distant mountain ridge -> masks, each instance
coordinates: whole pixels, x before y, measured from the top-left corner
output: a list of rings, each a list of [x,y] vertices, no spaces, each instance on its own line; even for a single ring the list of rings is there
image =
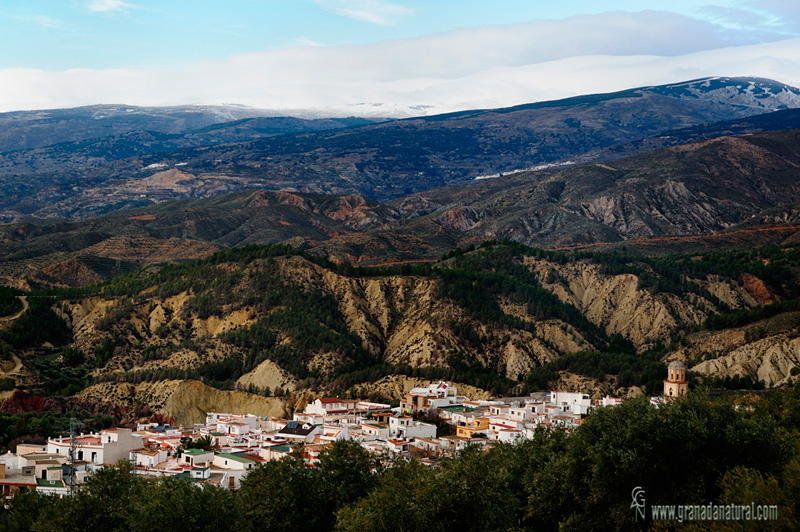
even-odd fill
[[[613,147],[686,127],[699,127],[800,105],[800,90],[771,81],[754,78],[711,78],[676,84],[530,104],[505,109],[481,110],[363,125],[356,120],[272,122],[273,137],[263,132],[262,117],[228,125],[204,127],[187,133],[146,133],[135,131],[95,140],[0,154],[0,184],[7,195],[0,199],[0,216],[9,221],[27,216],[88,217],[120,208],[145,205],[154,201],[215,195],[239,189],[260,187],[314,193],[357,194],[382,202],[416,192],[466,182],[478,176],[555,162],[605,160],[614,158]],[[154,195],[137,187],[137,182],[167,168],[180,168],[196,185],[165,189]]]
[[[679,83],[648,87],[647,89],[664,95],[692,97],[702,100],[711,100],[722,102],[726,105],[735,105],[743,108],[760,109],[771,111],[800,107],[800,90],[772,80],[761,78],[743,78],[711,77]]]
[[[268,127],[273,118],[277,123],[289,121],[294,122],[296,126],[288,132],[303,131],[298,125],[307,122],[347,119],[314,116],[311,112],[307,117],[297,117],[270,110],[234,105],[193,105],[166,107],[145,107],[126,105],[96,105],[76,108],[9,112],[0,114],[0,153],[39,148],[63,143],[76,142],[115,136],[133,132],[146,132],[179,135],[191,133],[211,126],[258,119]],[[382,119],[359,120],[363,124]]]

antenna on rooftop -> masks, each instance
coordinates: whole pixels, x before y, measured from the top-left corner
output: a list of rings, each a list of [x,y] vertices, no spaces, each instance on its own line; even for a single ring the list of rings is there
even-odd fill
[[[136,477],[137,461],[137,456],[138,454],[135,449],[134,451],[131,451],[132,471],[132,476],[135,480]]]
[[[74,493],[75,475],[75,458],[77,446],[77,430],[85,424],[78,419],[72,417],[70,420],[70,446],[69,451],[70,477],[69,494],[71,497]]]

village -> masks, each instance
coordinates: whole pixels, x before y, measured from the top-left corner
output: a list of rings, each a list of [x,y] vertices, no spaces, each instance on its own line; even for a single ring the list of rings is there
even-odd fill
[[[355,399],[317,398],[289,420],[252,415],[208,412],[205,423],[187,427],[162,426],[155,423],[141,424],[135,428],[113,428],[90,434],[78,433],[49,439],[45,445],[19,444],[15,452],[0,456],[0,493],[8,499],[21,490],[35,490],[46,494],[65,496],[97,469],[129,461],[133,475],[184,478],[200,485],[210,485],[236,490],[249,471],[259,463],[299,455],[309,467],[317,463],[320,452],[339,440],[353,440],[372,453],[414,458],[434,468],[443,457],[452,457],[467,446],[476,445],[488,448],[499,443],[513,443],[533,438],[538,429],[571,431],[582,424],[591,410],[621,405],[622,399],[609,396],[594,400],[586,393],[555,391],[490,400],[474,400],[457,394],[457,387],[442,381],[408,391],[398,407]],[[655,397],[649,401],[656,407],[666,398],[684,395],[687,387],[684,368],[680,362],[672,362],[665,385],[665,398]]]

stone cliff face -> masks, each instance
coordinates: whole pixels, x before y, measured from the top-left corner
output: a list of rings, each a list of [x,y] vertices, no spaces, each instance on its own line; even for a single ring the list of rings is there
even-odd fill
[[[536,334],[522,330],[503,330],[479,322],[451,301],[438,297],[438,280],[415,277],[352,278],[339,275],[319,267],[311,267],[299,258],[285,262],[284,276],[300,281],[335,297],[350,329],[360,337],[365,348],[391,364],[407,363],[413,366],[436,366],[447,365],[447,358],[459,350],[473,351],[448,327],[452,320],[465,321],[487,338],[486,342],[494,346],[489,355],[477,352],[473,355],[485,365],[498,368],[501,373],[514,380],[526,374],[533,368],[556,358],[562,354],[592,348],[572,326],[557,320],[537,321],[522,308],[514,308],[506,302],[500,302],[506,313],[520,317],[536,324]]]
[[[197,381],[183,381],[172,395],[168,397],[163,407],[163,411],[174,418],[178,423],[191,424],[204,422],[206,413],[210,411],[226,412],[238,414],[248,413],[260,416],[270,416],[281,417],[285,416],[284,402],[277,398],[268,398],[237,391],[224,391],[209,387]]]
[[[284,402],[277,398],[269,398],[237,391],[224,391],[209,387],[198,381],[167,380],[153,383],[141,383],[136,385],[128,383],[104,383],[92,386],[79,393],[79,397],[92,400],[99,403],[110,403],[123,406],[133,406],[137,404],[146,404],[166,415],[171,416],[178,424],[187,425],[204,422],[206,413],[212,411],[242,414],[249,413],[261,416],[275,416],[279,417],[284,415]]]
[[[702,362],[691,368],[695,372],[705,375],[716,376],[749,376],[757,380],[762,380],[769,386],[777,386],[786,384],[793,368],[800,366],[800,338],[786,333],[782,333],[737,347],[727,354],[721,357]]]
[[[708,331],[692,334],[686,338],[686,345],[667,356],[681,359],[690,362],[690,370],[700,375],[721,377],[748,376],[756,380],[762,380],[769,386],[779,386],[787,383],[792,376],[792,369],[800,366],[800,312],[791,312],[760,321],[746,326],[718,331]]]
[[[712,302],[691,293],[682,298],[672,294],[661,293],[655,295],[648,290],[639,287],[639,278],[632,274],[609,275],[603,273],[600,265],[579,261],[563,265],[543,260],[536,260],[528,256],[524,262],[537,275],[544,286],[555,294],[563,301],[571,304],[580,310],[591,322],[601,327],[609,334],[619,333],[630,340],[639,348],[644,348],[660,340],[666,340],[677,327],[699,325],[711,314],[719,311]],[[717,278],[714,285],[719,293],[740,294],[741,289],[736,284]],[[730,297],[725,301],[735,309],[747,307],[753,298],[746,299],[742,296]]]

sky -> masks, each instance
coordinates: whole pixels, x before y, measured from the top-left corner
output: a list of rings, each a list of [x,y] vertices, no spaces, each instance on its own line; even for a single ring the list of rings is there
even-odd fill
[[[97,104],[161,105],[206,104],[238,104],[300,113],[302,109],[317,109],[323,114],[367,114],[404,116],[479,107],[494,107],[718,75],[767,77],[800,86],[800,3],[796,0],[672,0],[668,2],[617,0],[492,0],[163,0],[4,0],[0,5],[0,111],[55,108]]]

